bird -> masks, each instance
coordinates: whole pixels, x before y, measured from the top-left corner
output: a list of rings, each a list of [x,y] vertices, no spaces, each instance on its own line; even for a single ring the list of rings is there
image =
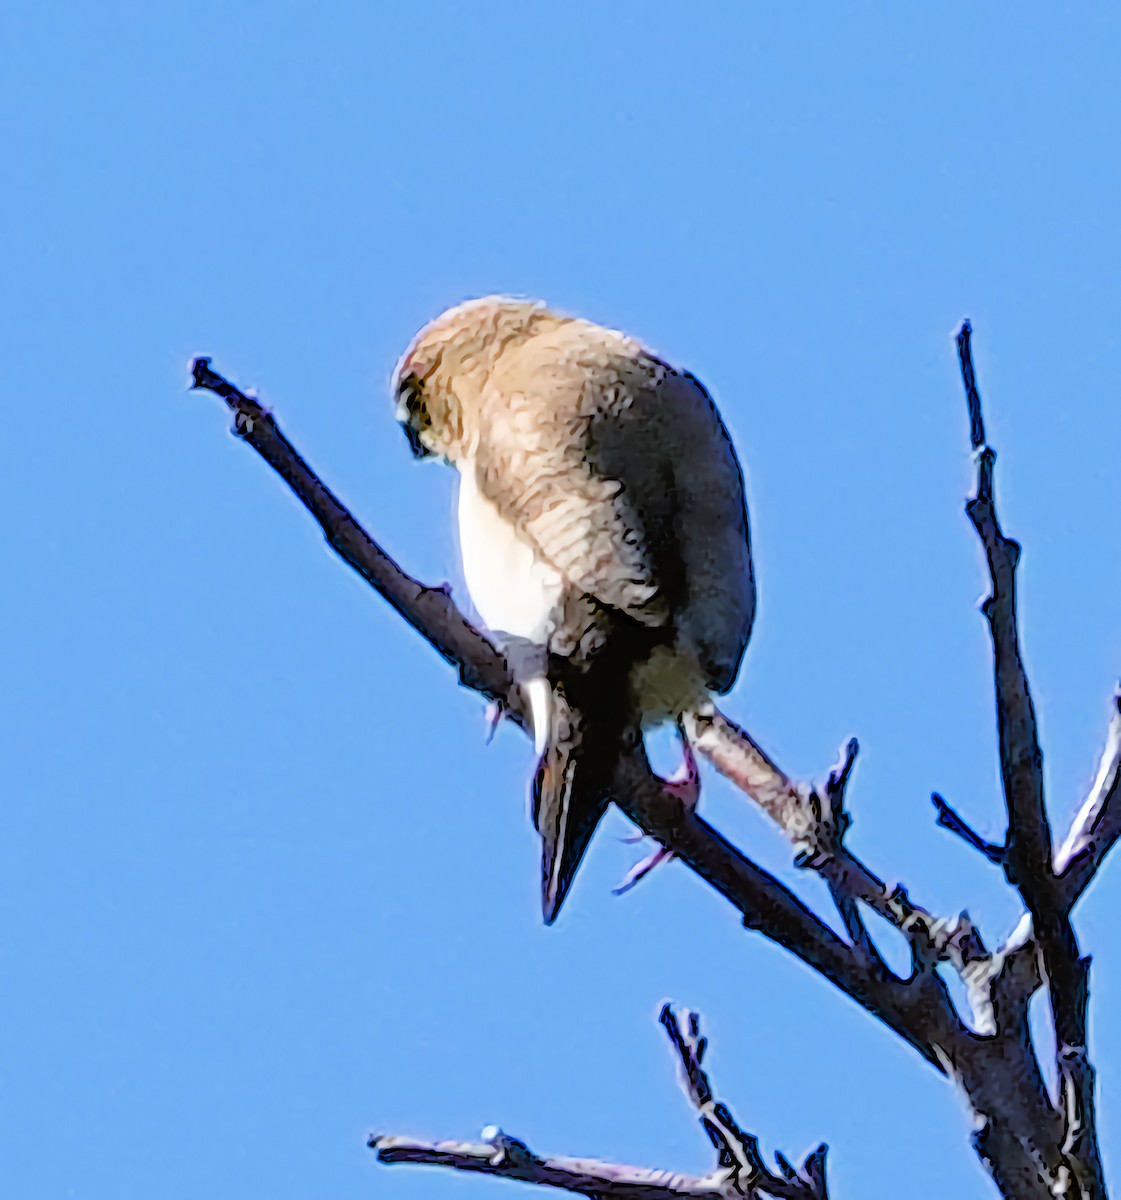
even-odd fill
[[[525,703],[538,760],[531,786],[533,818],[542,844],[541,905],[545,924],[555,922],[592,836],[608,806],[620,756],[640,748],[644,732],[666,721],[681,721],[733,687],[756,616],[756,592],[743,472],[730,436],[710,394],[694,375],[665,361],[633,337],[589,320],[556,312],[542,301],[495,295],[456,304],[420,329],[398,362],[390,382],[398,418],[415,458],[448,462],[459,475],[458,532],[463,574],[473,606],[505,658]],[[686,739],[686,791],[700,788]]]

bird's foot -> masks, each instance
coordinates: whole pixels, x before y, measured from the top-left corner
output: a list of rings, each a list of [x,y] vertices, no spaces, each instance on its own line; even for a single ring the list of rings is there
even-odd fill
[[[493,740],[498,727],[503,719],[508,717],[509,713],[505,706],[498,702],[492,701],[487,704],[484,712],[485,728],[485,745],[490,745]]]
[[[673,776],[663,781],[663,786],[690,812],[694,811],[699,800],[700,790],[700,778],[696,760],[689,742],[682,729],[683,765]],[[613,889],[613,895],[621,895],[626,893],[658,866],[674,858],[673,851],[663,846],[659,846],[630,870],[620,885]],[[633,843],[645,840],[643,835],[624,837],[625,842]]]
[[[629,871],[622,882],[612,890],[612,894],[618,896],[625,894],[659,865],[673,858],[673,852],[664,847],[659,846],[654,852],[638,863]]]

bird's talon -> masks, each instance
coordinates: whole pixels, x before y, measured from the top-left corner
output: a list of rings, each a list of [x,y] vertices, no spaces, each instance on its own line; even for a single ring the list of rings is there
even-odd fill
[[[489,702],[486,706],[484,715],[486,731],[484,745],[491,745],[498,727],[502,720],[507,715],[503,706],[497,702]]]
[[[622,895],[629,891],[658,866],[674,857],[673,851],[661,846],[655,851],[633,867],[628,873],[621,884],[611,890],[615,896]]]
[[[662,780],[663,787],[689,812],[695,810],[700,794],[700,776],[695,756],[683,727],[679,724],[683,753],[683,764],[672,777]],[[626,893],[658,866],[674,857],[674,852],[660,845],[655,851],[633,867],[620,885],[613,889],[613,894],[621,895]],[[621,840],[631,844],[644,840],[644,834],[623,836]]]

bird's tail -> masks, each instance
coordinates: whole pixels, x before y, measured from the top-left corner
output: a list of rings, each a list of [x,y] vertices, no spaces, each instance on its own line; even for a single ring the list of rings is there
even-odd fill
[[[610,803],[610,791],[623,740],[625,722],[621,719],[622,704],[613,706],[613,713],[601,703],[594,704],[591,709],[573,704],[559,688],[552,695],[549,735],[533,783],[533,818],[542,840],[542,901],[544,921],[548,925],[554,923],[593,834]]]

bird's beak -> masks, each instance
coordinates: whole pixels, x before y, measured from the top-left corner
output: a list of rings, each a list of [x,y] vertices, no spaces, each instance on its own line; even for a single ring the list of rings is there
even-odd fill
[[[419,432],[410,421],[404,421],[402,426],[414,459],[421,460],[431,456],[432,452],[425,446],[420,437]]]

